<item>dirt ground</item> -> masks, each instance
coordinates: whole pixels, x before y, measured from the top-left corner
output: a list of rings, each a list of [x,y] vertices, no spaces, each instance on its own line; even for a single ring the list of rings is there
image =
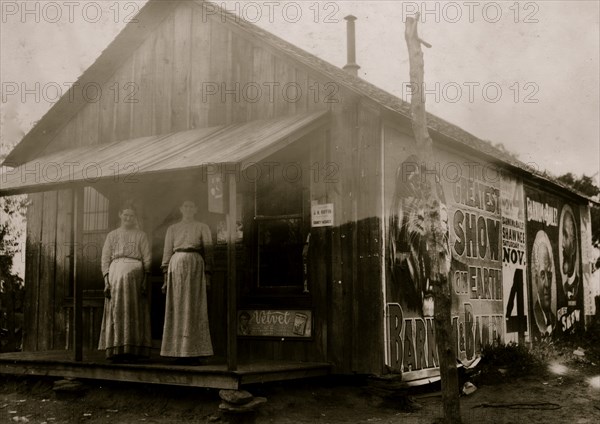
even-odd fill
[[[386,400],[374,395],[362,379],[318,379],[299,382],[269,384],[247,387],[254,396],[265,396],[268,400],[255,415],[247,417],[224,415],[218,412],[219,397],[215,390],[86,381],[86,393],[76,398],[58,399],[52,389],[53,379],[25,378],[3,378],[0,384],[0,423],[22,422],[55,424],[62,423],[105,423],[118,424],[147,423],[271,423],[297,424],[312,423],[433,423],[441,414],[441,397],[434,386],[413,395],[414,401],[423,408],[412,412],[406,412],[406,403]],[[461,397],[461,409],[465,424],[476,423],[560,423],[579,424],[600,422],[600,367],[598,363],[568,354],[552,360],[536,373],[525,377],[511,377],[499,382],[476,381],[480,386],[473,394]],[[522,404],[548,403],[524,409]],[[500,407],[482,407],[486,404],[501,404]]]

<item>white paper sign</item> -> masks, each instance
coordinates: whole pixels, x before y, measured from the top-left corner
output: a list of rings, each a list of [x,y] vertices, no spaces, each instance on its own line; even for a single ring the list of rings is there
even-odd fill
[[[311,209],[311,213],[312,217],[311,224],[312,227],[322,227],[333,226],[333,222],[334,206],[331,202],[327,204],[320,204],[312,205]]]

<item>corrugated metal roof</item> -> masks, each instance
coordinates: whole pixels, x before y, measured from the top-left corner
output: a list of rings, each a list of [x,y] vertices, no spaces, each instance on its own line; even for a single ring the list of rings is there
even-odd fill
[[[261,160],[327,122],[328,111],[319,111],[282,118],[254,121],[224,126],[190,130],[164,135],[144,137],[101,145],[82,147],[55,153],[47,156],[35,159],[0,175],[0,196],[22,192],[43,190],[73,182],[88,182],[117,177],[123,178],[133,173],[137,175],[201,167],[207,165],[229,163],[241,164],[242,168],[252,162]]]

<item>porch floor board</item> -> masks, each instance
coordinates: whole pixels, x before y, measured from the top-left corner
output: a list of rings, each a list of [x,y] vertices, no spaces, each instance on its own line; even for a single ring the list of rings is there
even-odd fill
[[[192,366],[174,364],[169,358],[153,357],[151,359],[130,364],[114,364],[104,358],[104,351],[85,351],[81,363],[73,360],[71,351],[57,351],[0,353],[0,374],[43,376],[121,381],[141,383],[173,385],[225,389],[239,389],[242,385],[322,376],[330,374],[330,365],[325,363],[281,361],[269,361],[246,363],[239,363],[237,371],[228,371],[224,358],[211,358],[206,365]]]

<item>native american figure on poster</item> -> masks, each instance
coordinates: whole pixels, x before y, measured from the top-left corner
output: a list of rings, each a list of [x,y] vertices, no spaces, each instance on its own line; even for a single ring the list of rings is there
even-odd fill
[[[420,169],[421,163],[416,155],[411,155],[401,164],[396,173],[395,186],[389,217],[388,235],[389,249],[389,271],[391,278],[391,290],[393,299],[402,299],[409,310],[415,311],[424,317],[432,317],[434,312],[433,292],[429,279],[431,265],[428,260],[426,230],[430,222],[425,215],[426,208],[425,199],[425,193],[433,189],[437,190],[438,197],[441,201],[440,212],[443,224],[445,245],[448,250],[448,214],[443,189],[438,180],[431,175],[424,175]],[[451,256],[448,252],[447,257],[450,261]]]

